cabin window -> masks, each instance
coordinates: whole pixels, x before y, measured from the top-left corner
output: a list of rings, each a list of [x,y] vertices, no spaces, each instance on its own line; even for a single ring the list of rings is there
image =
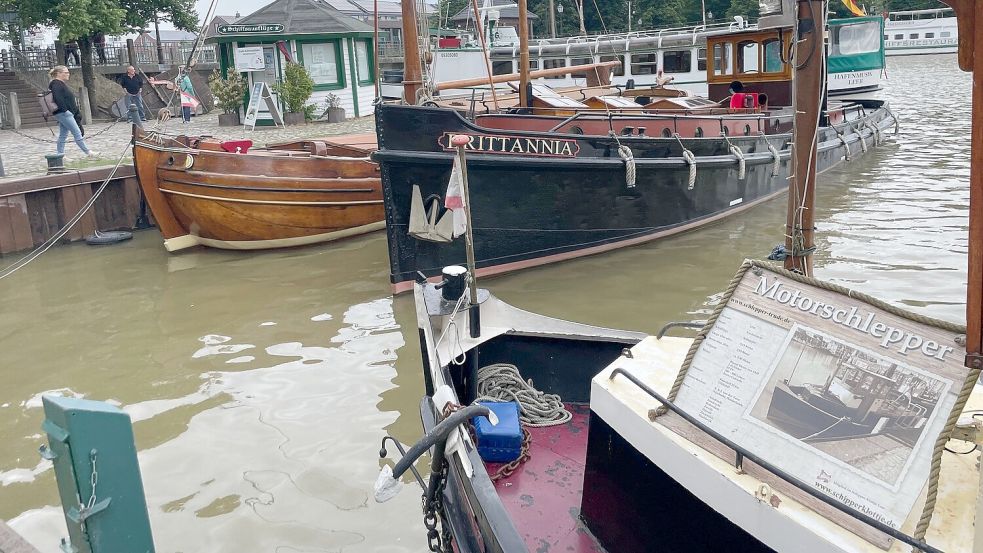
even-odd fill
[[[879,52],[881,48],[880,41],[876,39],[879,26],[881,25],[880,21],[867,21],[848,24],[837,27],[832,40],[831,51],[831,56],[850,55]]]
[[[733,44],[729,43],[716,43],[713,48],[713,61],[714,75],[731,75],[733,71],[731,62],[733,49]]]
[[[543,70],[561,68],[566,67],[566,60],[561,58],[557,59],[543,59]],[[564,79],[567,75],[559,75],[551,76],[544,78],[551,79]]]
[[[903,34],[895,34],[894,36],[894,40],[903,40],[904,36]]]
[[[697,67],[698,71],[706,71],[707,63],[707,48],[699,48],[697,51]]]
[[[571,58],[570,63],[571,66],[593,64],[594,62],[593,58]],[[587,72],[579,72],[571,75],[571,77],[576,78],[587,78]]]
[[[355,42],[355,51],[357,63],[358,83],[364,85],[374,83],[373,59],[371,45],[371,41],[358,39]]]
[[[340,57],[341,50],[337,41],[329,42],[304,42],[300,43],[299,61],[308,71],[315,85],[315,90],[322,90],[339,89],[345,86],[344,71],[338,71],[342,64]]]
[[[919,33],[913,33],[908,37],[911,39],[918,39],[919,37]]]
[[[951,32],[946,31],[942,31],[940,35],[940,38],[950,38],[951,36]]]
[[[924,38],[928,39],[932,39],[935,38],[935,34],[933,33],[926,33]]]
[[[738,44],[738,73],[758,73],[758,59],[759,43],[752,41],[746,41]]]
[[[513,60],[504,60],[502,61],[492,61],[492,71],[493,75],[505,75],[513,73]]]
[[[689,73],[692,69],[692,54],[690,50],[674,50],[663,52],[663,71],[666,73]]]
[[[610,56],[600,56],[600,62],[618,61],[622,64],[617,67],[612,68],[612,75],[617,76],[625,76],[625,62],[622,56],[608,55]]]
[[[654,53],[636,54],[631,56],[631,70],[633,75],[655,75],[658,69],[657,54],[653,52]]]
[[[539,60],[537,59],[530,59],[529,64],[529,70],[531,71],[538,70],[539,68]]]
[[[883,35],[883,39],[886,41],[887,40],[889,40],[889,35],[885,35],[887,34]]]
[[[777,39],[766,40],[763,44],[764,73],[778,73],[783,71],[783,63],[781,57],[781,53],[782,43]]]

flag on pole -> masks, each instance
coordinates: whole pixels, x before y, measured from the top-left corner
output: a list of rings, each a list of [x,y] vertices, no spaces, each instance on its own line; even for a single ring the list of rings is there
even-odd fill
[[[461,168],[459,164],[459,159],[456,155],[453,161],[453,165],[445,196],[444,207],[452,211],[453,217],[453,231],[452,236],[456,238],[466,233],[466,220]]]
[[[842,0],[843,4],[848,8],[850,12],[857,16],[867,16],[866,12],[860,7],[856,4],[854,0]]]

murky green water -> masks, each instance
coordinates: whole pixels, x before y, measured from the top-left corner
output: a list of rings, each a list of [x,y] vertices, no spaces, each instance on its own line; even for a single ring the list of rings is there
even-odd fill
[[[377,505],[370,496],[377,470],[379,442],[388,431],[408,443],[420,436],[417,406],[423,391],[412,299],[389,297],[385,237],[381,233],[336,244],[280,252],[240,253],[201,251],[169,256],[153,229],[124,244],[103,248],[75,245],[57,248],[0,284],[0,515],[46,552],[55,552],[64,528],[51,470],[38,459],[37,448],[42,442],[40,394],[51,391],[116,402],[133,416],[143,475],[158,551],[325,552],[426,550],[417,490],[409,488],[389,504]],[[903,123],[900,136],[868,157],[821,177],[817,217],[820,244],[816,274],[925,314],[962,322],[964,314],[969,157],[969,75],[958,72],[954,55],[889,59],[887,97]],[[712,227],[656,243],[485,281],[483,285],[514,304],[533,311],[607,326],[655,331],[666,321],[702,317],[745,257],[764,257],[782,238],[786,200],[779,199]]]

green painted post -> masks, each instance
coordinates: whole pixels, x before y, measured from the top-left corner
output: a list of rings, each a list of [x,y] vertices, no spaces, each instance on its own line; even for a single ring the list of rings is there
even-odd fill
[[[359,101],[358,96],[359,77],[356,72],[354,41],[355,40],[350,37],[342,40],[347,43],[347,47],[349,54],[349,69],[351,73],[352,91],[354,114],[356,118],[360,117]]]
[[[41,457],[52,460],[60,498],[69,534],[68,540],[63,540],[61,548],[65,553],[155,553],[154,545],[129,416],[118,408],[102,402],[53,396],[42,396],[45,418],[42,427],[48,437],[49,447],[41,446]]]

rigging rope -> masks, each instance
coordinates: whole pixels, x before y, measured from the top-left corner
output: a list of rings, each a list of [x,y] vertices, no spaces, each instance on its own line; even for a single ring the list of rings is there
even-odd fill
[[[478,370],[478,398],[474,401],[516,401],[520,407],[520,419],[524,424],[534,427],[545,427],[563,424],[572,419],[572,414],[564,408],[562,400],[558,395],[545,393],[534,388],[532,380],[524,381],[515,365],[502,363],[497,363],[483,367]]]

